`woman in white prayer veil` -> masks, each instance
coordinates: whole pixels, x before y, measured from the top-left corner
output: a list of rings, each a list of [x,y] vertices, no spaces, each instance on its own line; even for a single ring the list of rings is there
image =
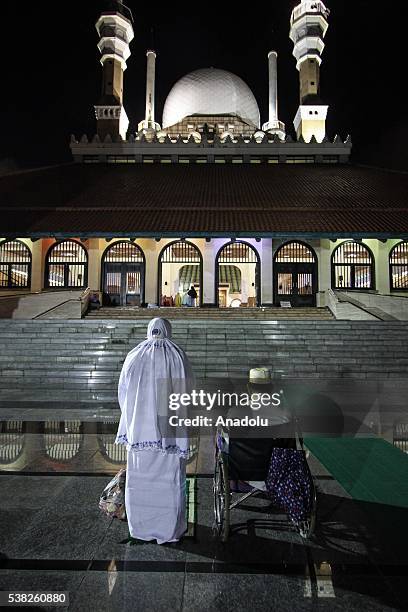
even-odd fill
[[[159,544],[177,541],[186,530],[186,494],[185,489],[186,463],[189,453],[189,442],[186,433],[179,428],[169,429],[169,415],[182,415],[177,412],[169,413],[169,394],[174,393],[189,393],[193,384],[193,374],[186,354],[171,339],[171,324],[166,319],[154,318],[148,325],[147,338],[127,354],[121,373],[118,388],[118,398],[121,410],[121,415],[116,442],[127,446],[127,464],[125,502],[130,534],[134,538],[148,541],[156,539]]]

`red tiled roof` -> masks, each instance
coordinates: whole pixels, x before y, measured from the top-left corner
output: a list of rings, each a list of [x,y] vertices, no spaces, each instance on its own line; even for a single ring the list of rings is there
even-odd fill
[[[81,234],[162,235],[235,233],[240,234],[317,234],[408,235],[408,175],[367,168],[338,165],[195,165],[136,164],[132,165],[71,164],[11,175],[0,178],[1,235],[52,235],[56,233]]]

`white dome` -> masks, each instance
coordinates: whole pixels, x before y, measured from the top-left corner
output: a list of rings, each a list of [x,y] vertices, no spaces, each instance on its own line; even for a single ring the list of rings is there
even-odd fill
[[[194,71],[181,78],[172,88],[166,100],[163,113],[163,128],[175,125],[187,116],[196,115],[236,115],[245,121],[259,127],[260,121],[259,109],[253,93],[241,78],[227,71],[211,68]]]

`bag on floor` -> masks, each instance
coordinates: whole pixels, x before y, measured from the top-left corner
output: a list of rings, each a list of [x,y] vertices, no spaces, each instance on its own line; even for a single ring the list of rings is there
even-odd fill
[[[271,456],[266,483],[266,489],[273,503],[284,511],[294,523],[298,523],[308,520],[311,515],[313,504],[313,486],[312,477],[306,461],[306,458],[303,450],[290,449],[286,448],[274,448]]]
[[[99,507],[103,512],[106,515],[110,518],[117,518],[121,520],[126,520],[125,497],[126,469],[122,468],[108,484],[103,491],[99,503]]]

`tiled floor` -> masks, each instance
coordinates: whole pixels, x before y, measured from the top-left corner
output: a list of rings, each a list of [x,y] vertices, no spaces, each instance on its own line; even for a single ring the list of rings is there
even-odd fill
[[[314,458],[310,456],[310,464],[318,485],[318,517],[315,536],[307,544],[295,533],[284,516],[270,506],[269,500],[261,495],[250,499],[232,513],[233,532],[227,544],[221,544],[213,534],[212,485],[213,453],[211,438],[205,437],[198,442],[198,453],[189,466],[189,472],[197,474],[197,521],[195,538],[187,538],[176,544],[159,546],[151,543],[128,544],[127,524],[106,519],[98,510],[98,496],[109,478],[119,467],[101,448],[97,424],[117,418],[115,406],[44,407],[28,404],[21,407],[20,417],[24,417],[24,450],[14,462],[0,465],[0,590],[65,590],[70,592],[70,611],[178,611],[189,612],[212,611],[269,610],[297,612],[305,610],[384,611],[408,609],[407,571],[408,567],[408,510],[354,502]],[[60,422],[62,410],[66,421],[84,422],[80,434],[65,432],[66,422],[61,428],[60,438],[44,438],[44,420]],[[75,447],[81,435],[81,450],[72,459],[62,455]],[[4,405],[0,410],[0,421],[9,419],[11,410]],[[13,443],[22,443],[17,432]]]

